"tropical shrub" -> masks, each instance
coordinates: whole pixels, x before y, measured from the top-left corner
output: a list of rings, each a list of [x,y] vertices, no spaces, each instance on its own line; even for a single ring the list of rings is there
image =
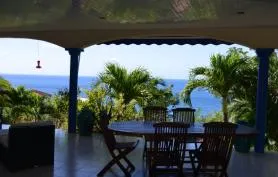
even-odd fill
[[[30,118],[30,114],[31,110],[30,109],[33,104],[31,103],[32,101],[33,96],[31,92],[30,91],[25,89],[23,86],[20,86],[16,88],[11,88],[9,92],[7,93],[8,97],[7,104],[6,102],[6,106],[4,109],[4,122],[10,123],[14,123],[28,120]]]
[[[101,85],[92,85],[91,89],[86,91],[86,94],[88,98],[88,101],[82,104],[92,110],[95,114],[95,126],[96,130],[100,130],[99,122],[100,118],[99,116],[102,109],[103,110],[107,110],[107,109],[112,107],[112,99],[109,97],[107,88]]]
[[[7,93],[9,92],[12,87],[10,83],[6,80],[0,76],[0,107],[2,108],[6,106],[8,99]]]
[[[50,98],[43,96],[41,96],[31,91],[26,89],[22,86],[20,86],[16,88],[11,88],[7,93],[7,97],[4,109],[4,122],[8,123],[12,123],[28,121],[33,121],[44,120],[49,118],[48,114],[52,110],[52,106],[50,100]]]
[[[92,134],[95,118],[95,113],[87,107],[83,107],[79,113],[77,117],[77,122],[79,133],[82,136],[88,136]]]
[[[118,97],[120,98],[114,100],[114,105],[112,109],[112,120],[116,121],[125,120],[134,120],[139,118],[139,112],[138,114],[139,108],[137,111],[136,109],[136,105],[138,105],[137,101],[135,100],[130,101],[127,105],[124,102],[124,100],[122,96]]]
[[[61,90],[60,90],[51,98],[52,110],[50,113],[51,118],[55,124],[57,128],[61,128],[66,129],[68,124],[68,118],[69,100],[69,93],[68,89],[63,89]]]
[[[147,97],[143,98],[138,100],[140,104],[141,107],[152,106],[160,106],[167,107],[170,105],[174,106],[179,104],[179,96],[178,94],[174,95],[172,91],[174,85],[166,86],[165,82],[161,79],[153,79],[149,84],[148,89],[147,87],[148,93],[149,93]]]
[[[206,123],[209,122],[216,122],[223,121],[223,115],[221,111],[219,112],[217,112],[209,114],[205,116],[201,116],[201,117],[196,116],[195,121],[196,122]]]

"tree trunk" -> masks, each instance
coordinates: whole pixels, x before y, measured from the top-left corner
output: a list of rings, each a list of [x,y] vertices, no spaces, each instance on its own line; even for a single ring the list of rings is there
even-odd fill
[[[222,109],[224,122],[228,122],[228,101],[227,97],[223,97],[222,100]]]

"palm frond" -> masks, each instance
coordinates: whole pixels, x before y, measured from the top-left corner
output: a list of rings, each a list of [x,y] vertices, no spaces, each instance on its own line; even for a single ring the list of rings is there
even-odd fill
[[[209,73],[209,68],[205,67],[198,67],[191,69],[190,74],[189,80],[190,78],[190,80],[196,78],[198,76],[203,76],[207,77],[208,71]]]
[[[3,90],[7,90],[11,89],[11,84],[8,82],[10,81],[8,81],[2,77],[0,75],[0,88]]]
[[[181,96],[181,98],[184,102],[185,103],[192,107],[191,97],[190,97],[193,90],[197,88],[207,88],[208,85],[206,80],[204,79],[197,79],[195,80],[189,80],[189,81],[186,86],[181,93],[180,98]]]

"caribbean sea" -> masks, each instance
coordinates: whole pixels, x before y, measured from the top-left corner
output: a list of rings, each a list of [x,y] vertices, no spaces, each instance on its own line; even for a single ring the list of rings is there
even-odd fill
[[[1,76],[7,80],[15,87],[22,85],[29,89],[33,89],[42,91],[50,94],[54,94],[61,89],[68,88],[69,84],[69,76],[63,76],[29,75],[19,75],[1,74]],[[221,105],[220,99],[216,98],[207,91],[203,89],[196,89],[192,94],[191,98],[193,107],[198,110],[198,112],[201,116],[205,116],[212,113],[220,111]],[[183,89],[187,83],[187,80],[175,79],[164,79],[167,85],[173,84],[173,92],[179,94]],[[79,76],[78,85],[81,91],[85,89],[90,89],[91,85],[96,81],[96,77]],[[87,97],[82,91],[80,97]],[[185,106],[182,102],[177,106]]]

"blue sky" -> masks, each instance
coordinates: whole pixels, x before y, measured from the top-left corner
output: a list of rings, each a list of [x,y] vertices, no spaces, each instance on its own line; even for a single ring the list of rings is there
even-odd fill
[[[199,45],[192,46],[188,45],[179,46],[179,45],[125,45],[98,45],[85,48],[81,56],[79,72],[79,76],[95,76],[99,73],[104,70],[105,63],[110,62],[116,62],[125,67],[131,70],[139,66],[141,66],[147,69],[155,76],[170,79],[187,79],[190,69],[199,66],[205,66],[209,65],[209,59],[212,54],[217,53],[225,54],[230,46],[222,45],[217,46],[209,45],[205,46]],[[0,39],[0,44],[1,48],[0,53],[0,73],[9,74],[51,75],[69,75],[69,67],[70,61],[68,53],[65,49],[53,44],[41,41],[22,39]],[[40,59],[41,63],[42,69],[35,69],[37,59]],[[238,45],[231,45],[235,47],[243,47]]]

